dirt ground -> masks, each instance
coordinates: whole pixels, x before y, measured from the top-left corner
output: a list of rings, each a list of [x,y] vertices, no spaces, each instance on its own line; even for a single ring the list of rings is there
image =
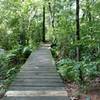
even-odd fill
[[[78,85],[77,85],[74,83],[70,83],[66,82],[65,85],[66,83],[66,89],[68,92],[69,97],[71,97],[71,100],[100,100],[100,86],[98,89],[97,86],[93,88],[90,89],[92,90],[90,90],[85,94],[86,93],[81,93],[79,97],[78,94],[79,96],[79,89]],[[97,83],[92,83],[95,84]],[[99,85],[100,85],[100,84],[99,83]]]

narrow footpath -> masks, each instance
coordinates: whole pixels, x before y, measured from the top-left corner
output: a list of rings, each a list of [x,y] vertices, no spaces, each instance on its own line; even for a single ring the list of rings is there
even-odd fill
[[[58,73],[57,74],[56,66],[50,51],[48,47],[44,46],[43,46],[36,51],[37,52],[32,53],[26,62],[22,67],[15,80],[11,85],[8,91],[3,99],[4,100],[69,100],[67,96],[67,92],[66,92],[64,84]]]

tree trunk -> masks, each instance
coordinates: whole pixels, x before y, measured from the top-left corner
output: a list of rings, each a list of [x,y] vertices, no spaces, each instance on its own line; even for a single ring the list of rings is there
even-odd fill
[[[80,7],[79,2],[81,1],[77,0],[76,1],[76,40],[79,41],[80,39],[80,24],[79,13]],[[83,84],[84,79],[83,78],[81,66],[79,68],[79,72],[80,84]],[[77,45],[76,50],[77,58],[76,56],[78,62],[79,60],[80,62],[80,46],[78,46]]]
[[[76,40],[79,41],[80,39],[80,27],[79,14],[79,8],[80,10],[79,4],[79,0],[76,0]],[[76,57],[79,62],[80,60],[80,50],[79,45],[76,49],[76,51],[77,57]]]
[[[45,38],[45,5],[43,5],[43,39],[42,37],[43,40],[41,41],[45,42],[46,41]]]
[[[52,22],[52,27],[54,30],[54,15],[55,17],[54,10],[53,12],[55,4],[54,6],[53,4],[53,9],[52,11],[51,3],[49,1],[49,11],[51,16]]]

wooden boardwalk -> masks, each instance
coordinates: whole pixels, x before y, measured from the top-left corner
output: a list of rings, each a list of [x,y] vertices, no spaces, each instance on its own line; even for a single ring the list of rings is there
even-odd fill
[[[67,92],[65,90],[64,85],[58,73],[57,72],[54,61],[51,54],[50,50],[46,47],[41,47],[35,52],[31,54],[27,61],[22,67],[21,71],[18,74],[15,81],[13,82],[8,91],[3,99],[4,100],[70,100],[67,97]]]

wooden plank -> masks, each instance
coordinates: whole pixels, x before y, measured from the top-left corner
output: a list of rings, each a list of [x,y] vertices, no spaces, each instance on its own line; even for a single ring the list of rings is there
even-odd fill
[[[25,73],[23,72],[27,73],[57,73],[57,71],[55,72],[55,70],[51,71],[44,71],[46,70],[40,71],[33,71],[35,70],[31,71],[33,70],[28,71],[24,70],[21,70],[20,73]]]
[[[9,88],[9,90],[6,94],[6,95],[9,96],[2,100],[68,100],[66,90],[65,92],[64,84],[59,75],[57,72],[54,61],[52,57],[51,53],[49,49],[42,47],[44,48],[41,48],[34,53],[31,54],[26,63],[22,66],[21,70],[17,75],[16,79],[15,80]]]
[[[53,91],[55,90],[51,91],[46,90],[44,91],[37,91],[33,90],[35,91],[8,91],[6,94],[9,96],[20,96],[18,97],[27,96],[31,96],[29,97],[34,96],[67,96],[67,95],[66,91]]]
[[[39,83],[35,84],[31,83],[25,83],[21,84],[19,83],[15,83],[17,84],[12,84],[12,86],[16,86],[17,88],[17,86],[26,87],[24,86],[31,87],[45,87],[43,86],[50,87],[60,87],[65,86],[61,83],[52,83],[54,84],[46,83],[43,84]]]
[[[2,99],[4,100],[70,100],[68,97],[64,96],[39,96],[35,97],[37,96],[33,97],[20,97],[16,96],[14,97],[10,97]],[[15,98],[16,98],[17,99],[15,99]]]
[[[60,77],[58,76],[51,76],[53,75],[49,76],[44,76],[46,75],[38,76],[33,75],[35,76],[29,75],[30,76],[25,75],[23,76],[19,76],[15,77],[18,78],[21,79],[19,78],[28,79],[50,79],[55,78],[56,79],[60,79]]]
[[[29,91],[38,90],[36,91],[40,90],[43,91],[47,90],[51,91],[52,90],[60,91],[65,90],[64,85],[62,88],[61,86],[57,87],[49,87],[43,86],[45,87],[41,86],[43,87],[30,87],[24,86],[26,87],[16,86],[18,87],[14,86],[9,88],[11,89],[9,90],[17,91],[17,90],[21,91],[25,90],[23,91]]]
[[[34,72],[30,73],[26,72],[28,73],[20,73],[17,75],[22,76],[57,76],[60,77],[58,75],[60,74],[54,73],[40,73],[36,72],[32,73]]]
[[[48,82],[46,83],[52,82],[56,82],[60,83],[61,82],[62,83],[64,81],[57,79],[17,79],[13,82],[20,82],[18,83],[25,82],[33,82],[37,83],[36,82],[38,83],[45,82],[43,83]]]

